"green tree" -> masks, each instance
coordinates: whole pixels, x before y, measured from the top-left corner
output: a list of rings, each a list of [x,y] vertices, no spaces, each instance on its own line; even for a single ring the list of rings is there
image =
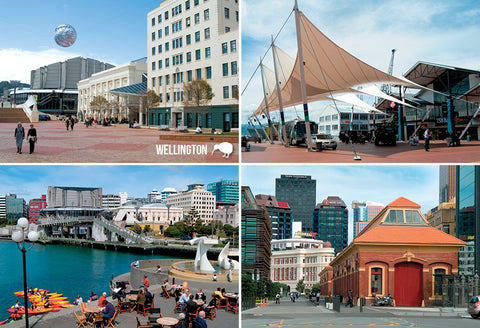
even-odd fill
[[[183,102],[185,106],[192,107],[194,108],[197,114],[197,126],[200,126],[200,115],[202,110],[206,109],[208,105],[212,99],[214,95],[212,91],[212,87],[210,85],[206,80],[201,79],[199,80],[194,80],[190,82],[184,84],[183,88],[185,96]]]
[[[151,232],[152,230],[151,226],[149,225],[145,225],[143,229],[143,232],[146,233]]]
[[[296,286],[296,291],[300,292],[298,293],[303,293],[305,289],[304,279],[302,278],[303,279],[299,280]]]
[[[110,105],[106,98],[102,96],[95,96],[91,102],[90,101],[90,105],[95,112],[99,112],[99,113],[100,118],[102,113],[103,115],[107,109],[108,109]]]
[[[136,234],[140,234],[142,233],[142,229],[140,225],[137,223],[135,223],[132,229]]]
[[[201,220],[198,212],[195,208],[191,208],[187,214],[185,216],[183,221],[184,225],[184,233],[190,236],[192,235],[192,232],[196,232],[197,228],[201,228],[201,226],[198,220]]]
[[[165,231],[165,236],[174,238],[178,238],[182,236],[184,234],[182,229],[175,225],[171,225],[173,226],[169,226]]]
[[[234,233],[237,235],[238,235],[238,227],[234,227],[229,224],[225,224],[223,227],[223,230],[228,237],[232,237]]]
[[[313,292],[317,293],[315,292],[320,291],[321,287],[321,284],[319,283],[317,283],[313,285],[312,288],[312,292]]]

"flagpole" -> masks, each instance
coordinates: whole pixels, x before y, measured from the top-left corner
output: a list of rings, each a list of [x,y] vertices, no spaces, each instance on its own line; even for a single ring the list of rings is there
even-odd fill
[[[304,68],[303,52],[302,45],[301,37],[300,18],[300,13],[298,7],[297,0],[295,0],[294,10],[295,12],[296,30],[298,50],[299,66],[300,74],[301,92],[303,105],[305,122],[307,138],[307,148],[310,153],[312,150],[312,144],[310,128],[309,117],[308,104],[306,88]]]
[[[272,124],[269,113],[268,107],[268,103],[266,86],[264,74],[264,71],[262,62],[262,58],[260,58],[260,67],[261,71],[262,83],[264,94],[265,107],[266,116],[268,121],[269,131],[270,143],[273,144],[273,133]]]
[[[274,68],[276,82],[277,96],[279,104],[280,116],[280,120],[281,124],[280,128],[282,139],[284,145],[287,146],[287,138],[285,134],[285,123],[281,93],[279,80],[278,76],[277,59],[277,54],[274,42],[273,35],[272,36],[272,52],[273,56]]]

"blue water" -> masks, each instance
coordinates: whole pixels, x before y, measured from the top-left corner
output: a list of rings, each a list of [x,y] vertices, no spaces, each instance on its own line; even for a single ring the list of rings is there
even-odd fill
[[[27,269],[27,285],[45,289],[55,292],[62,293],[72,302],[79,293],[85,301],[92,290],[99,295],[105,291],[109,294],[109,282],[112,276],[116,276],[130,271],[130,265],[135,259],[172,258],[168,256],[156,255],[142,255],[65,245],[47,245],[35,244],[33,248],[26,253]],[[0,321],[5,319],[10,315],[5,311],[14,304],[17,299],[13,292],[23,290],[23,279],[22,256],[15,243],[6,241],[0,241]],[[23,306],[23,298],[21,301]]]

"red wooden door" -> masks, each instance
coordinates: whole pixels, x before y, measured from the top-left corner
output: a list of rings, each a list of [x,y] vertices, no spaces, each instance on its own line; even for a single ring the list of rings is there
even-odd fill
[[[417,263],[409,262],[403,262],[395,265],[394,292],[394,298],[397,306],[421,306],[422,300],[422,289],[423,285],[422,270],[422,265]]]

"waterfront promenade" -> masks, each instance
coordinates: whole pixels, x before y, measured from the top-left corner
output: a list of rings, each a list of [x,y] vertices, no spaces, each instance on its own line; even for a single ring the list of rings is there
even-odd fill
[[[339,142],[336,150],[324,150],[321,152],[307,152],[307,147],[297,147],[293,146],[286,148],[281,144],[277,142],[275,144],[263,143],[258,144],[250,143],[251,152],[242,152],[242,162],[247,163],[476,163],[480,162],[480,141],[473,141],[469,142],[463,141],[460,147],[447,147],[445,140],[434,140],[430,143],[431,148],[429,152],[425,152],[423,141],[417,146],[410,146],[408,142],[400,142],[395,146],[376,146],[370,143],[362,144],[346,144]],[[361,160],[354,160],[354,149]]]
[[[31,328],[69,328],[74,327],[76,320],[73,311],[80,313],[79,305],[74,307],[55,312],[29,318]],[[201,281],[187,280],[191,292],[195,294],[201,287],[207,296],[207,301],[209,301],[213,292],[219,287],[226,288],[227,291],[239,293],[238,282],[233,283],[221,282],[216,283],[208,281]],[[178,317],[174,312],[174,308],[175,302],[174,298],[165,299],[160,296],[161,288],[160,284],[152,284],[149,289],[154,296],[154,301],[155,307],[159,307],[164,317]],[[217,310],[217,316],[214,320],[206,319],[209,328],[222,328],[227,327],[232,328],[239,327],[239,314],[234,314],[231,312],[226,312],[224,308]],[[124,312],[119,314],[117,318],[118,328],[133,328],[137,326],[136,317],[140,320],[147,320],[142,314],[137,314],[135,310],[134,312]],[[25,320],[20,320],[15,322],[10,323],[5,327],[14,328],[20,328],[25,327]],[[115,281],[131,280],[128,273],[115,278]],[[153,272],[156,267],[141,268],[145,271]],[[114,300],[112,305],[116,306],[118,300]],[[184,280],[177,279],[177,283],[182,283]],[[139,287],[132,283],[133,288]],[[169,277],[171,282],[173,277]],[[107,300],[111,301],[110,296]],[[166,277],[166,274],[160,274]]]
[[[15,123],[0,123],[0,162],[7,163],[223,163],[238,163],[238,144],[234,144],[233,152],[229,158],[224,158],[218,150],[212,154],[215,143],[209,142],[160,140],[160,135],[178,135],[185,136],[185,133],[173,131],[160,131],[156,128],[130,129],[127,124],[121,124],[114,126],[94,126],[86,128],[85,124],[77,123],[72,131],[67,131],[63,121],[43,121],[35,124],[38,136],[38,140],[33,154],[28,153],[28,143],[24,142],[22,154],[17,154],[14,136]],[[169,146],[170,152],[182,145],[191,146],[206,146],[208,154],[166,155],[157,155],[157,146]],[[25,133],[28,131],[29,125],[24,123]]]
[[[479,320],[473,319],[466,313],[466,309],[442,308],[417,308],[395,307],[364,307],[361,313],[359,307],[350,308],[341,303],[340,313],[327,309],[321,305],[315,305],[304,297],[300,297],[294,304],[287,298],[282,298],[279,305],[273,299],[267,306],[250,309],[242,311],[242,328],[273,327],[296,327],[300,328],[321,327],[355,327],[359,328],[368,327],[429,327],[433,328],[452,327],[478,327]]]

